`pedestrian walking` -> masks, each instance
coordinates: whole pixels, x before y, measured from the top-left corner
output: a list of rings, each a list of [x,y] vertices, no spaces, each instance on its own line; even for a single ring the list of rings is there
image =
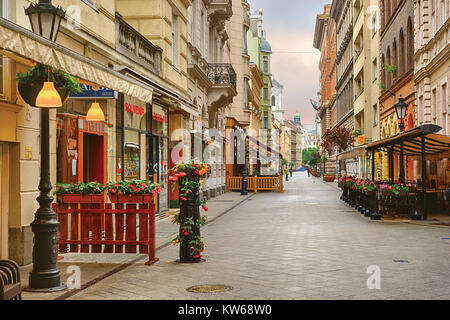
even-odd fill
[[[289,171],[290,173],[291,178],[293,175],[293,167],[290,167]]]
[[[286,166],[285,171],[286,181],[289,181],[289,170]]]
[[[307,169],[308,177],[310,177],[310,169],[308,166]]]

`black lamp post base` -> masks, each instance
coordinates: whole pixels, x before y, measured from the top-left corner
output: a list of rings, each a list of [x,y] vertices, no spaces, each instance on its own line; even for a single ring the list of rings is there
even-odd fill
[[[68,289],[66,285],[62,285],[58,287],[46,288],[40,289],[28,288],[24,288],[23,291],[28,292],[35,292],[48,293],[57,292],[61,291],[66,290]]]
[[[29,288],[25,289],[26,291],[35,292],[52,292],[61,291],[67,289],[67,285],[61,285],[60,274],[59,270],[52,272],[30,272],[29,277]]]

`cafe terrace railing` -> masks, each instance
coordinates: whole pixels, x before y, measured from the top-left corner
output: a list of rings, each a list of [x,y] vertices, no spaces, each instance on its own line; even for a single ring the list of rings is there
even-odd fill
[[[271,177],[247,177],[247,190],[252,190],[255,194],[259,191],[277,191],[281,193],[284,192],[283,181],[283,176],[273,176]],[[227,177],[227,191],[238,191],[242,190],[242,177]]]
[[[149,258],[147,266],[159,260],[155,256],[155,215],[154,196],[138,196],[139,200],[133,199],[127,200],[111,199],[112,203],[107,203],[102,195],[96,200],[89,199],[72,201],[63,199],[52,205],[60,225],[58,236],[58,247],[60,253],[134,253],[147,254]]]

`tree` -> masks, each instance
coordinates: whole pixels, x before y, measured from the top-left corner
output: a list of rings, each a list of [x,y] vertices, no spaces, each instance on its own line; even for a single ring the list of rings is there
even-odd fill
[[[319,149],[315,148],[307,148],[302,151],[302,157],[303,161],[305,164],[309,164],[309,162],[313,153]]]

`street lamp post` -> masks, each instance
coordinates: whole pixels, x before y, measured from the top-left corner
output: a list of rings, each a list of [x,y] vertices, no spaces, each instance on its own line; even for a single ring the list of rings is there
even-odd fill
[[[244,196],[248,195],[247,184],[248,186],[248,181],[246,177],[246,171],[247,157],[247,153],[246,146],[247,144],[245,140],[244,141],[244,158],[243,175],[242,184],[241,195]]]
[[[29,286],[26,290],[30,291],[51,292],[63,290],[67,287],[62,285],[60,279],[60,271],[56,268],[57,256],[57,233],[59,229],[59,224],[56,218],[56,214],[52,209],[51,205],[54,199],[51,195],[52,186],[50,179],[49,150],[49,109],[54,108],[61,107],[62,103],[61,99],[53,84],[49,79],[44,85],[36,100],[35,106],[41,108],[41,163],[40,182],[38,188],[40,193],[37,199],[39,207],[35,214],[34,220],[31,224],[32,232],[34,233],[33,256],[33,268],[29,275]],[[58,33],[61,20],[66,14],[59,6],[55,7],[51,4],[51,0],[40,0],[38,4],[32,4],[25,10],[25,14],[29,17],[32,28],[34,32],[52,41],[55,41]]]
[[[400,97],[398,103],[394,105],[395,110],[398,118],[399,120],[399,125],[400,133],[404,132],[404,121],[408,109],[408,105],[404,100],[400,94]],[[404,149],[403,142],[402,140],[400,147],[400,166],[399,179],[400,183],[405,183],[404,157]]]

